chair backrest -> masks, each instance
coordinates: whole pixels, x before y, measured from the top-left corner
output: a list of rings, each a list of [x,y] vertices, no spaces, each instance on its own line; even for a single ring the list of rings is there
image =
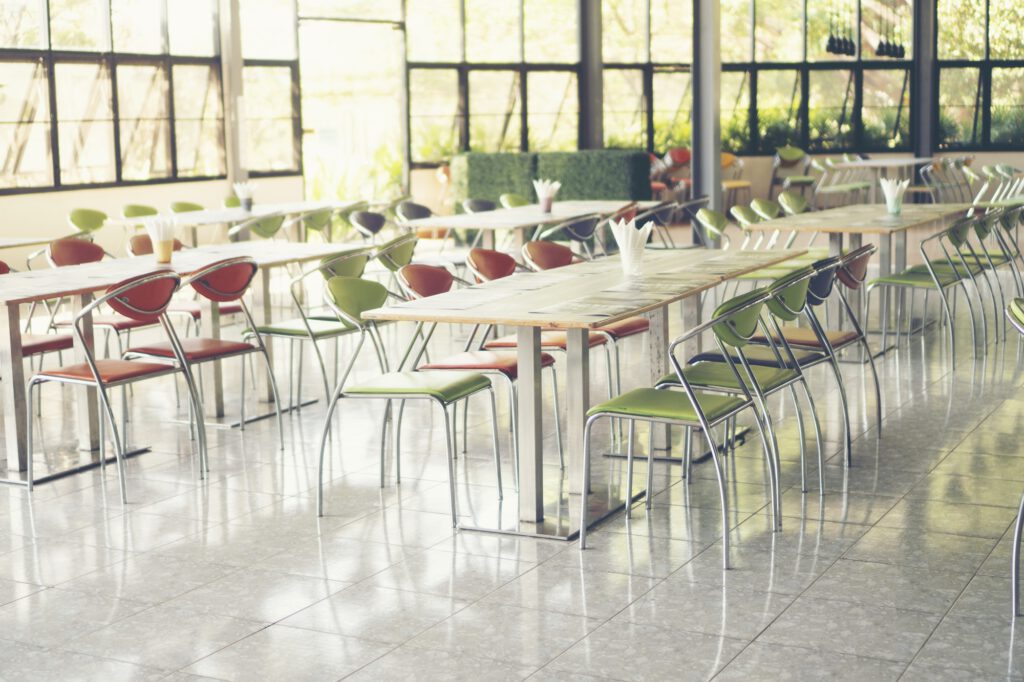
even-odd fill
[[[782,210],[778,203],[771,200],[758,198],[750,201],[750,208],[763,220],[771,220],[778,217]]]
[[[204,206],[198,203],[183,201],[171,202],[170,207],[171,211],[175,213],[198,211],[204,210]]]
[[[453,276],[447,269],[436,266],[421,264],[410,264],[402,267],[397,274],[399,281],[406,292],[413,298],[423,298],[440,294],[450,291],[454,282]]]
[[[129,255],[134,256],[150,255],[154,253],[152,241],[148,234],[135,234],[128,240],[127,249]],[[173,251],[179,251],[184,247],[181,241],[176,238],[173,241]]]
[[[763,288],[755,290],[736,296],[720,305],[714,313],[713,319],[722,319],[712,326],[713,333],[724,345],[734,348],[741,348],[746,345],[757,330],[766,292]]]
[[[106,213],[97,210],[84,208],[73,209],[69,214],[68,220],[71,227],[76,230],[83,233],[92,233],[100,229],[104,224],[108,217]]]
[[[849,289],[858,289],[866,279],[869,263],[872,255],[877,248],[873,245],[866,245],[843,256],[841,264],[836,273],[837,279]]]
[[[560,226],[563,233],[571,239],[577,241],[584,241],[592,237],[597,227],[601,220],[601,216],[587,216],[564,223]]]
[[[10,267],[5,261],[0,261],[0,275],[8,274],[12,271]]]
[[[529,267],[536,271],[547,270],[566,266],[573,263],[575,256],[571,249],[566,246],[552,242],[538,241],[531,241],[523,244],[522,251],[524,259]]]
[[[783,211],[788,215],[794,215],[806,212],[809,206],[807,198],[800,194],[785,190],[778,195],[777,200]]]
[[[782,168],[799,168],[803,169],[807,164],[807,154],[800,148],[791,145],[787,145],[782,147],[777,148],[774,160],[775,165]]]
[[[529,199],[522,195],[514,193],[505,193],[500,195],[499,201],[504,208],[512,208],[520,206],[528,205],[531,203]]]
[[[463,210],[467,213],[476,213],[492,211],[496,209],[497,205],[492,201],[480,199],[467,199],[462,202]]]
[[[782,276],[775,280],[769,287],[772,296],[767,303],[770,310],[776,317],[785,321],[795,321],[803,311],[806,305],[810,280],[816,271],[809,266]]]
[[[753,225],[762,221],[761,217],[748,206],[739,205],[735,205],[729,208],[730,213],[737,222],[741,229],[746,229]]]
[[[325,299],[330,306],[343,322],[360,329],[365,328],[365,323],[362,317],[363,313],[383,306],[387,300],[388,291],[385,286],[375,281],[349,277],[333,277],[326,282]]]
[[[156,322],[165,311],[181,282],[180,276],[170,271],[158,271],[137,276],[120,282],[107,288],[105,294],[88,306],[90,310],[100,303],[105,303],[117,313],[133,320],[145,323]],[[84,308],[76,318],[76,322],[87,312]]]
[[[362,277],[373,254],[369,251],[360,251],[328,256],[322,259],[319,264],[318,269],[325,279],[336,276],[357,277]]]
[[[814,306],[824,303],[831,294],[837,276],[838,270],[842,263],[842,257],[831,257],[815,261],[811,266],[816,272],[809,282],[807,294],[807,302]]]
[[[241,233],[247,231],[252,234],[264,239],[272,239],[278,234],[282,227],[285,217],[283,214],[273,214],[265,216],[258,217],[236,225],[229,230],[229,237],[237,237]]]
[[[516,270],[517,264],[514,258],[507,254],[499,251],[477,248],[472,248],[467,256],[466,263],[471,272],[479,279],[483,281],[490,281],[512,275]]]
[[[373,236],[380,232],[387,222],[386,216],[380,213],[360,210],[352,212],[349,216],[349,221],[358,231],[367,236]]]
[[[398,237],[378,247],[377,258],[385,268],[392,272],[396,272],[403,266],[409,264],[412,260],[418,240],[415,235],[407,234]]]
[[[697,211],[696,216],[698,223],[712,236],[716,238],[720,237],[724,232],[728,224],[728,220],[724,214],[714,209],[702,208]]]
[[[52,241],[47,248],[47,258],[52,267],[62,267],[97,262],[103,259],[105,255],[103,248],[96,244],[85,240],[73,238],[66,238]]]
[[[301,216],[303,227],[308,231],[320,232],[331,227],[334,210],[329,208],[307,212]]]
[[[410,201],[403,201],[396,207],[396,212],[400,220],[404,222],[429,217],[433,215],[432,211],[426,206]]]
[[[240,257],[217,262],[206,267],[189,277],[188,281],[196,292],[208,299],[219,302],[227,302],[239,300],[245,294],[257,272],[258,267],[253,259],[246,257]]]
[[[691,160],[691,152],[688,148],[676,147],[668,150],[665,157],[665,161],[673,166],[683,166],[689,164]]]
[[[159,214],[156,208],[151,206],[138,204],[127,204],[122,209],[122,216],[125,218],[136,218],[140,217],[153,216]]]

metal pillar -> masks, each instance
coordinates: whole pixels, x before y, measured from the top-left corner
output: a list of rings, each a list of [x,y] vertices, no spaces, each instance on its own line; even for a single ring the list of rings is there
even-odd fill
[[[220,0],[219,11],[221,58],[221,72],[225,126],[225,136],[227,179],[229,184],[246,180],[248,176],[245,148],[245,107],[243,95],[243,61],[241,43],[240,12],[240,0]]]
[[[580,149],[598,149],[603,147],[603,124],[602,23],[601,0],[578,0],[579,23],[580,66],[578,87],[579,93],[579,113],[578,143]]]
[[[936,106],[938,74],[935,60],[936,2],[915,2],[913,10],[913,37],[914,58],[911,69],[911,113],[912,117],[911,134],[914,155],[918,157],[929,157],[933,155],[935,133],[938,128],[938,114]]]
[[[721,62],[720,39],[720,9],[717,0],[693,0],[693,56],[692,75],[693,91],[691,176],[693,180],[693,196],[707,195],[710,199],[709,207],[722,211],[722,193],[720,107],[720,82]]]

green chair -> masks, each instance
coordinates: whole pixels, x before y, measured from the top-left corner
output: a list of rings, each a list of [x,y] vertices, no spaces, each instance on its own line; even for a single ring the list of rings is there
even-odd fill
[[[222,201],[223,208],[241,208],[241,199],[234,195],[226,196]]]
[[[320,209],[303,213],[298,219],[304,232],[305,240],[308,240],[309,233],[315,233],[320,235],[324,242],[331,242],[331,235],[334,211],[333,209],[328,208],[326,209]]]
[[[811,166],[820,173],[821,177],[814,187],[813,198],[813,204],[816,209],[826,208],[830,206],[850,204],[865,200],[873,185],[870,181],[864,180],[860,174],[855,172],[843,172],[836,168],[836,162],[833,158],[822,161],[814,160]],[[838,197],[838,203],[833,203],[832,199]]]
[[[409,371],[406,367],[415,367],[429,339],[415,333],[396,370],[391,372],[383,349],[384,343],[374,322],[363,319],[364,312],[383,306],[388,296],[388,290],[378,282],[347,277],[334,277],[327,281],[327,301],[336,314],[338,320],[359,334],[358,340],[349,362],[338,382],[329,403],[320,445],[318,470],[317,515],[324,515],[323,478],[326,449],[335,410],[341,400],[356,399],[377,399],[386,401],[381,440],[381,487],[385,486],[385,437],[391,418],[393,400],[400,403],[394,438],[396,482],[400,483],[400,454],[401,414],[406,400],[424,400],[441,408],[446,443],[452,527],[458,527],[458,506],[455,485],[455,450],[453,442],[454,421],[449,413],[449,408],[485,391],[489,394],[491,409],[491,430],[498,498],[503,498],[495,396],[490,379],[478,373],[443,371]],[[347,379],[368,336],[376,351],[383,374],[352,386],[346,386]]]
[[[809,173],[811,166],[811,160],[809,155],[801,149],[790,145],[777,148],[773,161],[769,195],[773,194],[777,188],[784,191],[794,187],[803,195],[807,188],[814,186],[817,178]]]
[[[139,204],[127,204],[122,209],[122,217],[127,221],[137,218],[144,218],[158,215],[157,209],[151,206]],[[143,228],[145,223],[139,222],[126,223],[124,229],[127,237],[131,236],[132,233]]]
[[[78,235],[92,235],[103,227],[108,218],[107,214],[101,211],[83,208],[73,209],[69,214],[68,219],[70,227]]]
[[[203,205],[196,203],[184,201],[175,201],[170,204],[170,208],[173,213],[180,213],[206,210]]]
[[[757,198],[750,202],[750,207],[758,216],[763,221],[772,220],[779,217],[782,213],[782,209],[780,205],[774,201],[766,199]]]
[[[502,207],[507,209],[531,204],[530,199],[522,195],[513,193],[504,193],[499,196],[499,201]]]
[[[1015,521],[1014,528],[1011,563],[1011,604],[1014,621],[1021,614],[1020,605],[1020,568],[1021,540],[1024,533],[1024,496],[1022,496]],[[1024,298],[1015,298],[1005,306],[1004,315],[1008,322],[1024,337]]]
[[[780,193],[777,198],[778,203],[786,215],[796,215],[806,212],[809,208],[809,200],[802,195],[787,190]]]
[[[722,512],[723,548],[723,568],[728,569],[730,564],[729,517],[728,495],[719,446],[713,434],[713,429],[728,422],[746,409],[750,408],[757,426],[772,481],[772,511],[775,524],[779,524],[779,505],[775,494],[777,469],[754,398],[732,359],[734,352],[745,372],[750,368],[743,355],[743,347],[757,328],[760,314],[767,297],[765,291],[754,291],[732,299],[721,306],[712,320],[689,331],[671,343],[668,354],[677,376],[679,391],[648,388],[635,389],[592,407],[588,412],[584,436],[583,491],[590,491],[591,434],[594,424],[602,418],[619,419],[628,421],[626,486],[627,516],[632,506],[633,449],[636,421],[647,422],[652,428],[657,424],[701,429],[705,436],[716,471]],[[736,378],[739,394],[723,394],[700,390],[690,383],[675,352],[682,344],[708,330],[712,331],[716,342]],[[589,511],[588,496],[583,493],[581,501],[580,550],[586,549]],[[648,461],[646,505],[650,510],[653,485],[653,461]]]
[[[269,240],[274,238],[280,233],[286,216],[280,213],[274,213],[253,218],[233,226],[228,231],[228,241],[239,241],[244,235],[254,235],[260,238]]]
[[[728,220],[725,214],[713,209],[705,208],[700,208],[695,215],[696,219],[703,229],[705,234],[709,236],[712,240],[720,240],[723,250],[728,250],[731,246],[731,241],[726,233],[728,225]]]

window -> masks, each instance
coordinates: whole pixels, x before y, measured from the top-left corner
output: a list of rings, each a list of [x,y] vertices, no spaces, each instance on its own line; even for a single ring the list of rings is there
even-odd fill
[[[32,188],[71,187],[157,181],[191,177],[219,177],[225,173],[224,135],[216,0],[6,0],[0,8],[0,193]]]
[[[293,69],[288,66],[246,66],[243,71],[243,91],[245,95],[245,136],[243,140],[246,150],[243,165],[249,169],[270,172],[296,170],[299,166],[296,142],[296,122],[293,95]]]
[[[910,71],[906,69],[865,69],[863,75],[863,101],[861,111],[862,133],[862,147],[866,151],[906,148],[910,132]]]
[[[528,74],[527,87],[528,99],[531,105],[527,120],[529,136],[528,149],[538,151],[570,151],[577,148],[579,106],[576,74],[572,72],[535,72]]]
[[[646,134],[645,97],[643,83],[643,71],[638,69],[606,68],[603,73],[603,117],[604,143],[606,147],[619,148],[641,148],[645,146]]]
[[[459,146],[459,132],[462,124],[460,111],[458,71],[449,69],[420,69],[410,73],[410,97],[411,159],[413,163],[440,163],[457,153]]]

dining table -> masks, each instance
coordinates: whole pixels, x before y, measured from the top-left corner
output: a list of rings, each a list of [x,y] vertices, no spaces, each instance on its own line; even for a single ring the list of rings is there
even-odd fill
[[[170,265],[157,264],[153,255],[130,258],[114,258],[87,264],[12,273],[0,277],[0,302],[5,312],[0,318],[0,390],[7,469],[12,472],[24,472],[27,465],[27,379],[22,351],[22,336],[26,326],[21,314],[23,305],[60,299],[70,302],[74,314],[92,302],[94,294],[129,278],[158,270],[169,269],[186,276],[218,261],[239,257],[251,257],[259,267],[253,290],[255,303],[253,314],[257,325],[271,322],[271,276],[276,269],[322,260],[326,257],[366,248],[358,244],[306,243],[267,240],[239,242],[206,246],[175,252]],[[97,399],[95,389],[75,390],[77,406],[76,437],[79,451],[93,453],[98,447]],[[207,383],[204,407],[212,417],[224,417],[223,379],[219,362],[213,362],[212,385]],[[200,296],[202,334],[207,337],[221,338],[220,304]],[[75,339],[74,362],[85,362],[85,349],[94,347],[91,315],[82,320],[83,339]],[[258,371],[261,397],[273,399],[268,375],[262,366]],[[97,465],[98,459],[88,457],[78,470]],[[51,475],[36,478],[38,484],[55,476]],[[272,353],[272,340],[267,338],[268,351]]]
[[[913,183],[915,168],[930,163],[935,159],[932,157],[875,157],[871,158],[849,160],[835,163],[834,169],[853,171],[859,170],[866,171],[871,177],[871,185],[868,195],[868,203],[875,203],[878,199],[879,180],[883,177],[901,179],[909,179]]]
[[[517,343],[519,490],[514,504],[501,503],[495,508],[474,507],[473,517],[461,526],[476,530],[565,539],[575,539],[579,533],[578,502],[570,502],[569,495],[580,495],[585,418],[590,403],[590,366],[588,333],[598,327],[633,316],[645,315],[650,322],[646,352],[649,370],[638,378],[642,385],[653,385],[669,368],[669,306],[681,301],[683,327],[690,330],[701,323],[701,295],[727,281],[806,253],[802,250],[726,251],[691,248],[674,250],[646,250],[641,276],[625,274],[618,255],[535,273],[523,273],[426,298],[389,305],[366,313],[366,319],[464,325],[501,325],[515,328]],[[541,330],[564,330],[568,338],[561,376],[566,376],[566,471],[547,467],[553,474],[545,476],[541,387]],[[595,524],[623,506],[625,491],[620,479],[589,491],[590,518]],[[680,352],[686,357],[699,351],[699,339],[693,339]],[[664,432],[659,438],[662,449],[667,443]]]

